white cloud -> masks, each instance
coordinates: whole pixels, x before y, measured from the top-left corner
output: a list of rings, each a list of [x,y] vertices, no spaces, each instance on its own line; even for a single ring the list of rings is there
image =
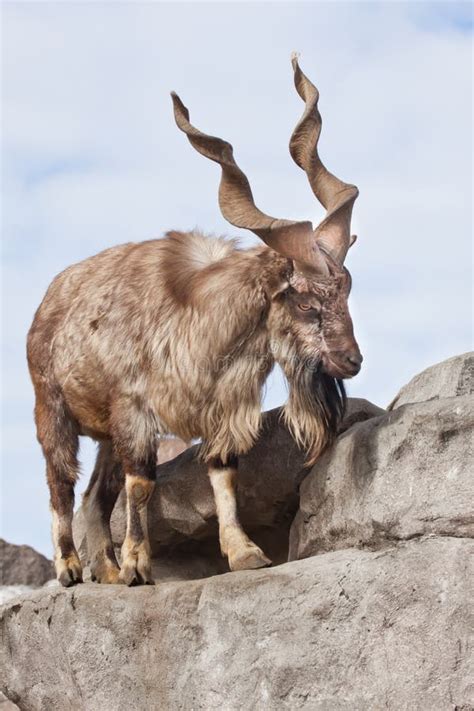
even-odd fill
[[[366,357],[363,371],[348,390],[384,405],[413,373],[435,361],[470,348],[470,260],[472,189],[471,39],[463,6],[450,3],[176,3],[18,3],[4,6],[4,85],[3,89],[4,201],[4,414],[8,445],[8,516],[4,516],[5,536],[34,543],[40,526],[42,549],[48,524],[47,497],[40,452],[31,435],[32,392],[24,360],[24,339],[34,311],[53,275],[69,264],[113,244],[158,236],[169,228],[198,226],[216,233],[236,233],[219,215],[217,203],[218,168],[197,155],[174,125],[168,91],[179,90],[196,124],[233,142],[237,159],[249,176],[258,204],[271,215],[318,220],[322,214],[301,171],[292,163],[287,150],[288,138],[303,107],[292,86],[289,56],[294,48],[302,52],[302,65],[319,86],[324,124],[320,150],[330,170],[361,187],[353,222],[360,239],[347,260],[355,281],[352,300],[356,329]],[[276,375],[269,383],[268,403],[274,405],[284,394]],[[248,244],[255,238],[241,233]]]

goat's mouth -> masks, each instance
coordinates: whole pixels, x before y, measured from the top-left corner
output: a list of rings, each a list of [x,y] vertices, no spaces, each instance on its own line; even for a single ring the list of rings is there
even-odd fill
[[[361,368],[361,363],[352,361],[347,358],[344,359],[344,363],[341,359],[332,358],[327,355],[322,357],[321,366],[321,371],[332,377],[339,379],[349,379],[357,375]]]

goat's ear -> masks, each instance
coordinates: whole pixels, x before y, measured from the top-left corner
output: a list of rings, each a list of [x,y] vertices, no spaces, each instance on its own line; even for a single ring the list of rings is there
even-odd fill
[[[289,263],[277,273],[272,274],[268,282],[268,292],[271,299],[274,300],[291,286],[290,281],[292,275],[294,271],[292,263]]]
[[[290,286],[290,283],[288,279],[287,274],[284,279],[283,277],[279,283],[275,282],[271,284],[270,293],[270,298],[273,300],[277,298],[281,294],[287,290]]]
[[[261,277],[267,297],[271,300],[275,299],[282,293],[289,288],[291,276],[294,272],[294,265],[292,260],[283,258],[279,256],[272,250],[264,248],[257,254],[261,264]]]

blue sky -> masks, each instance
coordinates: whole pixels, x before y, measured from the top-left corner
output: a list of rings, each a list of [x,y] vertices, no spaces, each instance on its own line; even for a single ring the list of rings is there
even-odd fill
[[[173,123],[169,90],[178,90],[198,127],[232,141],[237,159],[249,177],[259,206],[270,214],[317,222],[323,215],[300,170],[291,162],[286,145],[303,107],[292,86],[290,52],[298,49],[302,66],[320,89],[323,130],[320,147],[322,159],[336,175],[360,186],[352,224],[359,238],[347,260],[354,282],[351,306],[357,334],[365,359],[362,373],[347,386],[350,393],[386,406],[403,383],[426,366],[472,347],[471,319],[472,159],[472,9],[470,3],[341,3],[207,3],[17,2],[3,5],[3,163],[2,490],[1,535],[14,542],[31,544],[50,555],[48,496],[42,459],[32,422],[33,395],[26,367],[25,338],[34,313],[52,277],[70,264],[114,244],[159,236],[169,229],[199,227],[213,234],[240,234],[223,220],[217,206],[218,168],[195,153]],[[269,380],[266,404],[274,407],[286,398],[277,374]],[[87,442],[83,449],[82,491],[92,466],[94,446]],[[244,245],[257,239],[241,232]]]

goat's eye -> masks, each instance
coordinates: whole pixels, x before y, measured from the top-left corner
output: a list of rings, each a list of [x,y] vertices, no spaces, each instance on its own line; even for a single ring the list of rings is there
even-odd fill
[[[299,303],[298,306],[299,309],[306,312],[312,310],[313,308],[310,304],[306,303]]]

